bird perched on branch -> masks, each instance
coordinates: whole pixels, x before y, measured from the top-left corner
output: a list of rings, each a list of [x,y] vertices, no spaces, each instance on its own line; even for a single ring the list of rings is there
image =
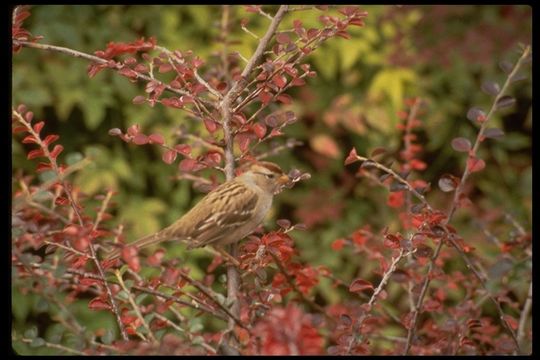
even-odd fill
[[[273,163],[263,161],[252,163],[243,173],[231,180],[225,182],[210,192],[190,210],[174,223],[159,232],[141,238],[129,244],[139,249],[166,241],[174,240],[187,242],[189,249],[211,245],[219,249],[226,245],[237,242],[255,230],[263,220],[270,209],[274,195],[280,192],[292,180],[282,170],[279,166]],[[106,254],[106,259],[114,259],[119,257],[122,249],[115,249]]]

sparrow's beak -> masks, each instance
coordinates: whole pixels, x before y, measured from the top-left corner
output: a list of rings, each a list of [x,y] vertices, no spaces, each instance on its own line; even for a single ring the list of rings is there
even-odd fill
[[[284,174],[277,179],[278,184],[283,185],[289,183],[290,179],[288,175],[286,174]]]

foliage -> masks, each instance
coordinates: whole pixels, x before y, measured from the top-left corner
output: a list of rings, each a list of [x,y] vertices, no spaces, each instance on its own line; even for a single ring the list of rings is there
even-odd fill
[[[289,6],[99,6],[18,6],[13,15],[13,79],[12,340],[15,351],[22,354],[469,354],[510,354],[531,349],[531,187],[531,93],[528,78],[529,47],[521,47],[519,58],[510,54],[518,41],[531,43],[531,9],[523,6]],[[296,185],[276,198],[273,212],[262,229],[243,241],[237,250],[238,269],[207,249],[187,251],[184,244],[169,244],[140,254],[124,244],[172,223],[204,194],[232,175],[235,165],[268,158],[291,170]],[[123,247],[122,260],[102,261],[101,250],[116,246]]]

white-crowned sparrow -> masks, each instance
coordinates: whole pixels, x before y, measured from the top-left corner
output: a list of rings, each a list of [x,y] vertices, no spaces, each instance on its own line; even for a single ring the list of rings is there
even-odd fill
[[[171,240],[186,241],[189,249],[211,245],[219,247],[239,241],[257,228],[270,209],[274,195],[282,190],[290,181],[289,175],[284,174],[278,165],[268,162],[255,162],[247,170],[233,179],[222,184],[210,192],[190,210],[178,220],[166,228],[156,233],[141,238],[127,245],[134,246],[138,249],[165,241]],[[106,259],[114,259],[120,256],[121,250],[116,249],[106,254]]]

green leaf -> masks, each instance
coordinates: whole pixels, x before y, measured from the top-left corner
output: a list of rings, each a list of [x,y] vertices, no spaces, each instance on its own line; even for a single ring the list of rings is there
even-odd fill
[[[94,97],[87,97],[81,104],[82,109],[84,114],[84,120],[86,125],[89,130],[94,130],[100,125],[104,118],[105,112],[105,103],[98,98]]]
[[[24,333],[24,337],[30,339],[35,339],[38,333],[37,328],[38,327],[34,326],[29,329],[27,329]]]
[[[74,164],[80,161],[84,158],[82,154],[78,152],[74,152],[67,154],[65,160],[67,165],[69,166]]]
[[[15,318],[19,321],[24,323],[29,313],[32,300],[32,296],[28,294],[23,296],[16,287],[12,287],[12,313]]]
[[[45,345],[45,340],[41,338],[37,337],[35,338],[34,338],[30,344],[30,347],[37,348],[35,347],[39,347]]]

